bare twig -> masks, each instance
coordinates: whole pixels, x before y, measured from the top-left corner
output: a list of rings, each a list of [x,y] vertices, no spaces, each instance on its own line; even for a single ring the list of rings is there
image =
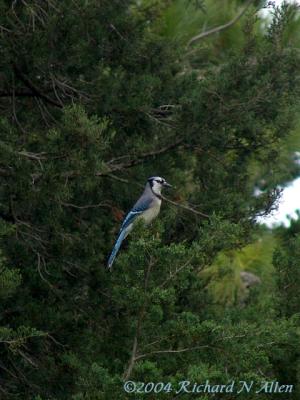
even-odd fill
[[[184,205],[180,203],[175,202],[169,199],[164,196],[161,195],[162,199],[168,203],[169,203],[177,207],[181,208],[185,210],[193,213],[200,216],[208,219],[210,218],[209,215],[208,215],[204,213],[194,209],[188,206]]]
[[[25,131],[18,119],[16,111],[15,91],[15,79],[14,75],[12,76],[13,82],[12,99],[12,105],[13,115],[17,125],[18,125],[20,129],[23,134],[25,133]]]
[[[145,312],[146,304],[146,302],[144,302],[139,314],[135,336],[133,341],[133,345],[130,359],[128,365],[128,366],[123,376],[124,380],[127,380],[130,376],[132,372],[135,362],[137,359],[138,341],[140,336],[142,323]],[[154,264],[154,262],[151,258],[150,261],[148,265],[147,272],[145,269],[144,289],[145,293],[147,291],[151,269]]]
[[[56,118],[54,118],[54,117],[50,111],[49,107],[46,106],[45,102],[41,101],[43,100],[38,97],[35,97],[35,99],[40,109],[44,120],[46,119],[46,115],[48,115],[52,122],[56,123],[57,124],[58,122]],[[47,121],[47,126],[49,126],[49,124]],[[43,111],[44,109],[44,113]]]
[[[1,25],[0,26],[0,31],[12,32],[12,30]]]
[[[199,40],[216,33],[220,32],[229,28],[237,22],[245,13],[250,5],[255,0],[247,0],[245,4],[245,5],[235,17],[230,21],[223,25],[210,29],[195,36],[191,38],[189,42],[188,41],[188,46]]]
[[[41,269],[41,261],[42,259],[44,264],[45,262],[42,258],[39,252],[35,253],[37,254],[37,262],[38,260],[37,265],[39,274],[41,278],[51,289],[55,291],[55,289],[53,285],[43,276]]]
[[[18,378],[13,372],[9,370],[1,363],[0,364],[0,368],[4,370],[6,372],[11,376],[17,380]]]
[[[153,158],[157,156],[168,152],[178,147],[184,142],[184,138],[180,138],[180,139],[171,144],[165,146],[159,149],[155,150],[145,153],[142,154],[135,159],[122,163],[113,165],[113,163],[110,168],[107,172],[100,172],[96,173],[96,176],[106,176],[111,173],[125,169],[130,168],[137,165],[142,164],[149,159]],[[111,164],[110,160],[109,162],[108,160],[107,164]]]
[[[186,268],[191,261],[191,259],[190,258],[187,262],[177,269],[176,268],[175,272],[171,273],[167,279],[159,285],[160,288],[164,287],[168,282],[172,280],[175,276],[185,268]]]
[[[61,204],[66,207],[74,208],[79,209],[99,208],[102,207],[107,208],[111,208],[112,206],[107,203],[103,202],[102,202],[98,204],[92,204],[84,205],[80,206],[72,203],[68,203],[61,201],[60,200],[60,204]]]
[[[19,349],[18,348],[18,353],[30,364],[31,364],[33,367],[38,368],[38,365],[32,360],[33,359],[29,357],[28,354],[27,354],[21,350]]]
[[[26,77],[23,74],[18,67],[14,64],[13,67],[17,77],[38,97],[39,97],[48,103],[55,106],[59,108],[62,108],[62,105],[59,103],[53,100],[47,95],[43,93]]]
[[[20,344],[28,339],[38,337],[42,337],[47,336],[47,333],[42,332],[37,335],[38,334],[32,334],[24,336],[22,336],[18,338],[14,339],[10,339],[4,340],[0,339],[0,343],[11,345],[16,345],[20,343]]]
[[[108,174],[104,176],[108,176],[106,177],[113,179],[120,182],[128,184],[130,182],[127,179],[118,177],[118,176],[111,174]],[[135,185],[142,188],[145,186],[137,182],[134,182]]]
[[[46,126],[49,128],[49,126],[50,126],[45,114],[45,113],[42,106],[43,105],[43,101],[39,98],[35,96],[34,99],[37,104],[40,111],[42,117],[44,121]]]
[[[63,107],[63,103],[61,99],[58,94],[57,89],[56,91],[56,86],[54,76],[53,78],[52,73],[51,75],[52,87],[56,97],[60,105]]]
[[[196,350],[211,347],[208,345],[201,345],[203,346],[198,346],[176,350],[171,349],[167,350],[160,350],[154,351],[140,355],[136,356],[135,360],[137,360],[151,356],[156,354],[160,354],[181,353]]]
[[[31,159],[38,160],[36,161],[44,160],[46,159],[45,155],[47,154],[46,152],[36,153],[29,152],[25,151],[19,151],[21,152],[17,152],[17,154],[25,157]]]
[[[130,377],[131,374],[135,363],[137,350],[138,339],[138,335],[140,332],[140,318],[139,318],[136,335],[135,335],[133,343],[132,354],[129,362],[128,367],[124,374],[123,379],[126,380]]]
[[[60,342],[56,339],[50,334],[47,332],[46,335],[48,337],[52,340],[55,344],[65,348],[66,347],[68,346],[66,345],[65,345]]]

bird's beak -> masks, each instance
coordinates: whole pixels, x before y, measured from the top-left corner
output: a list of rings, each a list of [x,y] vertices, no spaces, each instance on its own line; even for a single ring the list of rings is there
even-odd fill
[[[166,187],[172,187],[172,185],[166,182],[164,182],[163,186]]]

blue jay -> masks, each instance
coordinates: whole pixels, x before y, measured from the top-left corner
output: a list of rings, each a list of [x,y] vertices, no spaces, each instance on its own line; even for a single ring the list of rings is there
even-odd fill
[[[143,193],[137,201],[131,210],[127,215],[124,220],[120,229],[119,234],[112,251],[107,264],[108,269],[111,269],[112,265],[117,254],[123,241],[132,229],[134,224],[138,219],[142,218],[148,225],[159,213],[162,199],[161,195],[161,191],[163,187],[171,187],[171,185],[163,178],[155,176],[156,177],[150,177],[147,182]]]

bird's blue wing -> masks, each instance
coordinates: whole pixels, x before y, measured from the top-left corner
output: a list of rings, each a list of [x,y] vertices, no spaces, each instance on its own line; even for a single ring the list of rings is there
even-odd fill
[[[133,223],[136,218],[149,208],[151,201],[151,199],[146,199],[148,200],[142,200],[138,201],[129,213],[128,213],[123,222],[120,231],[121,231],[125,229],[132,223]]]
[[[150,204],[151,204],[151,200],[145,200],[142,198],[138,200],[138,201],[127,215],[124,220],[120,229],[119,235],[113,249],[108,261],[107,265],[108,269],[111,269],[112,265],[117,254],[123,241],[127,235],[129,230],[129,226],[133,223],[136,218],[149,208]]]

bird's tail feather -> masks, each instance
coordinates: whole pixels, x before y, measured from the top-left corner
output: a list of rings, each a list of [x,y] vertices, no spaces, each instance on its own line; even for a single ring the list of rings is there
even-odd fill
[[[112,265],[119,250],[122,243],[122,242],[126,236],[126,230],[123,230],[119,235],[117,240],[112,251],[107,264],[107,268],[110,269],[111,269]]]

